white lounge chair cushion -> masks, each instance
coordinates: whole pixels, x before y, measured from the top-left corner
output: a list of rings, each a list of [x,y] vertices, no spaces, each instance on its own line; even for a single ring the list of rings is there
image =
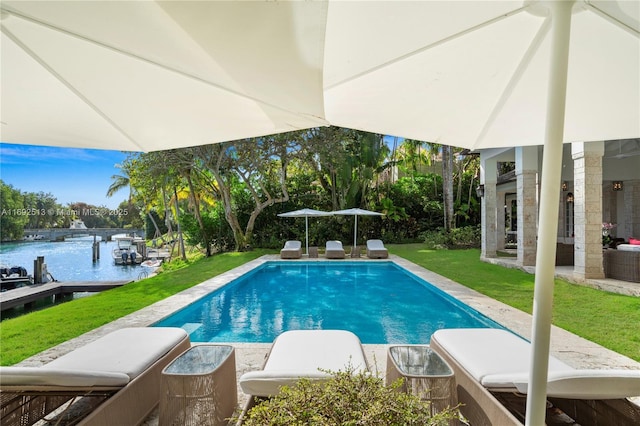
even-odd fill
[[[382,241],[382,240],[377,239],[367,240],[367,248],[371,250],[386,250]]]
[[[636,396],[640,396],[640,370],[601,370],[573,369],[572,371],[552,372],[548,373],[547,390],[547,396],[554,397],[576,399],[617,399]],[[482,385],[492,390],[503,389],[510,392],[515,388],[520,393],[527,394],[529,373],[516,374],[502,375],[498,374],[486,376],[482,381]]]
[[[508,375],[528,372],[530,361],[530,343],[516,335],[508,331],[500,329],[444,329],[435,331],[432,337],[480,383],[486,375]],[[554,357],[550,357],[549,366],[549,371],[573,371],[573,368]]]
[[[56,369],[52,369],[45,367],[0,367],[0,384],[3,386],[50,386],[73,387],[118,387],[125,386],[130,380],[129,376],[123,373],[108,372],[100,371],[85,371]]]
[[[326,244],[326,251],[339,251],[343,250],[343,246],[341,242],[342,241],[327,241]]]
[[[384,246],[383,240],[375,239],[367,240],[367,256],[375,258],[388,258],[388,250]]]
[[[627,251],[640,252],[640,245],[624,244],[620,244],[616,246],[617,250],[623,251]]]
[[[518,392],[523,393],[527,392],[530,365],[531,347],[530,343],[516,335],[505,330],[495,329],[446,329],[436,331],[432,337],[444,349],[473,377],[485,387],[493,391]],[[550,355],[549,360],[547,395],[555,397],[583,399],[614,399],[640,395],[640,370],[591,370],[575,369]]]
[[[126,328],[115,331],[88,344],[60,357],[44,366],[48,369],[80,371],[97,371],[123,373],[127,375],[130,379],[134,379],[188,336],[185,330],[179,328],[159,327],[142,327],[140,328]]]
[[[295,384],[299,378],[325,379],[331,376],[329,372],[343,371],[348,367],[352,367],[356,372],[368,370],[367,364],[360,341],[356,335],[350,332],[342,330],[296,330],[283,333],[276,338],[263,370],[244,373],[239,381],[240,385],[244,393],[256,396],[271,396],[277,394],[281,386],[290,386]]]
[[[291,240],[290,241],[286,241],[284,246],[283,250],[293,250],[293,251],[302,249],[301,248],[301,241]]]

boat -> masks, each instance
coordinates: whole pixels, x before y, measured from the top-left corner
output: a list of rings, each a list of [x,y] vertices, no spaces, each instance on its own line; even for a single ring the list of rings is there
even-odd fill
[[[0,291],[4,291],[14,289],[25,285],[29,285],[33,284],[33,277],[27,273],[27,271],[24,267],[20,266],[6,267],[2,266],[4,267],[0,267]]]
[[[36,234],[29,234],[31,235],[27,235],[22,239],[25,241],[38,241],[46,239],[44,235]]]
[[[84,223],[81,219],[73,219],[70,224],[70,229],[87,229],[86,225]]]
[[[141,263],[141,266],[152,268],[156,268],[160,266],[162,264],[162,260],[156,259],[148,259],[150,260],[146,260]]]
[[[116,265],[137,265],[142,264],[143,258],[137,251],[136,245],[134,243],[134,239],[131,237],[121,237],[116,240],[117,242],[117,247],[113,249],[112,256]]]

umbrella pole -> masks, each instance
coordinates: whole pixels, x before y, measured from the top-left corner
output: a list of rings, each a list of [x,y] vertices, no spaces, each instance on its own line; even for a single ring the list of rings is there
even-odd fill
[[[308,216],[305,216],[305,226],[306,244],[306,253],[307,255],[309,254],[309,250],[308,233]]]
[[[357,245],[357,228],[358,216],[356,213],[355,218],[354,235],[354,241],[353,248],[354,250]]]
[[[571,13],[574,1],[550,1],[551,37],[552,47],[550,64],[546,123],[541,184],[541,197],[536,260],[531,357],[525,425],[530,426],[545,424],[546,404],[546,388],[547,384],[555,269],[555,261],[558,220],[558,196],[560,188],[566,95]]]

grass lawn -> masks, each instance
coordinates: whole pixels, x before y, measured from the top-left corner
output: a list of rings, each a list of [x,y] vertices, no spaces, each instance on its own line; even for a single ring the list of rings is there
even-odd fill
[[[640,323],[640,298],[605,292],[555,279],[554,293],[553,324],[582,337],[636,360],[640,362],[640,333],[637,328]],[[463,285],[527,313],[532,314],[534,286],[534,275],[516,269],[512,269],[481,262],[479,250],[426,250],[422,244],[387,245],[390,252],[455,281]]]
[[[265,254],[278,252],[274,250],[256,250],[246,253],[227,253],[195,261],[187,267],[162,274],[90,297],[79,299],[19,317],[0,322],[0,365],[11,365],[65,341],[131,313]],[[640,298],[607,293],[556,280],[555,293],[554,324],[640,362],[640,333],[636,330],[640,320]],[[388,245],[390,252],[405,258],[415,263],[523,311],[531,313],[533,296],[534,276],[521,271],[487,264],[479,260],[480,250],[426,250],[422,244]]]

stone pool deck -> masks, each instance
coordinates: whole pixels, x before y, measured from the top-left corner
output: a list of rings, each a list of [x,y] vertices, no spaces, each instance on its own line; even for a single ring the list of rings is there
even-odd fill
[[[54,359],[59,356],[113,331],[125,327],[144,327],[152,324],[233,280],[259,265],[270,260],[280,260],[278,255],[267,255],[204,282],[143,309],[98,328],[27,359],[18,364],[22,366],[39,366]],[[532,316],[481,294],[440,275],[436,274],[402,258],[390,256],[392,261],[464,303],[527,339],[531,337]],[[551,334],[551,351],[553,355],[576,368],[598,369],[603,368],[640,369],[640,363],[557,327],[553,326]],[[236,349],[236,368],[238,378],[246,371],[260,370],[271,344],[233,344]],[[386,352],[388,345],[368,345],[363,346],[372,370],[383,376],[386,370]],[[157,411],[145,422],[145,426],[157,426]],[[238,387],[238,399],[241,406],[246,402],[247,397]],[[367,262],[388,261],[387,260],[345,259]],[[324,261],[327,259],[319,258],[311,261]],[[337,263],[342,260],[330,260]]]

